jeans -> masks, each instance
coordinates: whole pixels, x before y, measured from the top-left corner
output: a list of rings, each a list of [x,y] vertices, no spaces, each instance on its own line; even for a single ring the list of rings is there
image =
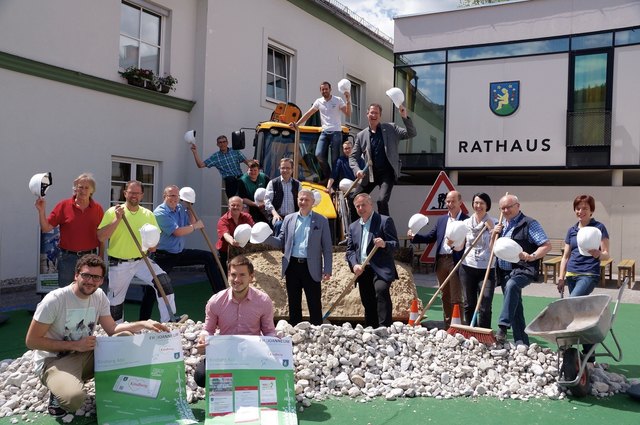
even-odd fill
[[[531,277],[521,274],[511,275],[511,271],[497,270],[498,279],[503,292],[504,297],[503,306],[498,321],[498,325],[512,328],[514,341],[521,341],[529,346],[529,340],[528,336],[525,332],[526,323],[525,322],[522,298],[522,289],[529,285],[532,281]]]
[[[380,191],[376,202],[377,204],[377,211],[379,214],[389,216],[389,208],[388,204],[395,181],[392,171],[380,176],[374,176],[374,182],[369,182],[364,186],[360,185],[354,190],[353,199],[358,194],[363,192],[369,194],[378,186],[380,186]]]
[[[236,195],[238,192],[239,177],[242,177],[240,176],[228,176],[230,177],[225,177],[223,178],[225,186],[225,191],[227,198],[227,199],[232,197]]]
[[[600,276],[594,275],[580,275],[576,276],[567,276],[565,280],[569,290],[569,297],[583,296],[591,294],[593,290],[596,286],[600,279]],[[594,344],[583,344],[583,355],[587,353]],[[595,356],[593,356],[587,360],[594,363],[595,360]]]
[[[68,285],[75,280],[75,267],[77,262],[81,257],[75,254],[71,253],[64,252],[61,250],[59,254],[57,262],[58,276],[58,287],[63,287]]]
[[[592,275],[579,275],[577,276],[567,276],[565,280],[569,290],[570,297],[589,295],[593,290],[596,286],[600,279],[600,276]]]
[[[331,175],[331,169],[329,166],[328,153],[331,148],[331,164],[335,163],[335,162],[341,153],[342,135],[342,131],[322,131],[319,137],[315,153],[322,168],[323,175],[321,180],[328,179]]]

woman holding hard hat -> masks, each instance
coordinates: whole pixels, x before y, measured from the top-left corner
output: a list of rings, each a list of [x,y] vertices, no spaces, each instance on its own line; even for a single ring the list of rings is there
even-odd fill
[[[600,261],[609,259],[609,237],[606,227],[592,217],[595,207],[595,199],[589,195],[580,195],[573,200],[573,209],[579,221],[574,225],[570,227],[566,235],[563,256],[560,266],[560,272],[558,284],[558,290],[562,293],[566,284],[569,289],[570,296],[576,296],[587,295],[591,293],[600,279]]]
[[[589,195],[578,195],[573,202],[573,208],[578,220],[576,224],[570,227],[567,233],[560,268],[560,273],[558,283],[558,291],[563,294],[565,285],[568,285],[570,297],[589,295],[600,280],[600,261],[609,259],[609,236],[606,227],[592,217],[595,209],[595,199]],[[583,344],[583,353],[589,352],[591,344]],[[595,362],[593,355],[587,362]]]
[[[479,294],[482,298],[478,315],[478,327],[491,328],[491,307],[495,286],[495,261],[489,262],[491,254],[491,231],[498,221],[487,213],[491,207],[491,200],[488,194],[480,192],[473,195],[472,202],[473,214],[463,222],[467,229],[466,246],[471,246],[478,235],[486,227],[489,231],[485,231],[469,254],[463,259],[459,274],[464,296],[464,311],[465,323],[471,323]],[[480,294],[487,268],[491,268],[485,289],[484,294]]]

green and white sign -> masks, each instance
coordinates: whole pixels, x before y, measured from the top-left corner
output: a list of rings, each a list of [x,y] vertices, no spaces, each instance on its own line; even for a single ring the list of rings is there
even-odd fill
[[[95,376],[96,400],[98,425],[127,425],[150,424],[158,425],[189,424],[197,423],[186,400],[185,371],[181,339],[179,331],[168,333],[148,333],[119,337],[98,337],[95,352]]]
[[[227,336],[215,335],[207,338],[206,361],[207,379],[206,383],[207,413],[205,424],[234,424],[241,423],[247,425],[292,425],[297,424],[292,345],[290,338],[285,338],[254,336]]]

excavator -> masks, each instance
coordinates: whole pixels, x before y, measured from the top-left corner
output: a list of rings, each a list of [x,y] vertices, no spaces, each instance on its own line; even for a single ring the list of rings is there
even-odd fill
[[[320,202],[312,209],[316,212],[323,215],[327,218],[335,231],[334,238],[340,238],[344,233],[344,223],[337,225],[336,220],[339,216],[337,212],[340,208],[339,203],[334,201],[329,194],[325,192],[326,183],[330,176],[325,175],[315,154],[316,146],[322,130],[322,126],[308,125],[293,128],[288,124],[298,120],[302,114],[298,106],[293,103],[278,103],[274,109],[269,120],[261,122],[255,127],[255,135],[253,140],[254,152],[253,158],[260,162],[263,172],[271,178],[279,175],[279,168],[280,158],[289,157],[298,165],[294,166],[293,177],[300,181],[303,187],[316,191],[321,197]],[[243,129],[232,133],[232,148],[236,150],[245,148],[245,137]],[[347,140],[350,136],[348,127],[342,125],[343,141]],[[312,117],[309,122],[320,122]],[[329,158],[332,163],[336,158]]]

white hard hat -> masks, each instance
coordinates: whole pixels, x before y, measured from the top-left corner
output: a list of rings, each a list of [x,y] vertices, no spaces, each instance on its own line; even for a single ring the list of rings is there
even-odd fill
[[[350,188],[353,183],[353,181],[349,179],[345,178],[343,178],[339,183],[339,187],[340,191],[345,192]]]
[[[386,91],[387,96],[389,96],[393,102],[396,107],[399,108],[402,103],[404,102],[405,98],[404,93],[398,88],[394,87]]]
[[[257,203],[263,203],[266,195],[266,189],[264,188],[257,188],[254,194],[254,201]]]
[[[254,244],[259,244],[264,242],[272,233],[272,231],[268,224],[264,222],[258,222],[252,227],[251,232],[250,242]]]
[[[252,229],[249,224],[239,224],[234,231],[233,238],[241,245],[239,246],[244,247],[249,241],[251,237],[251,233]]]
[[[602,235],[601,231],[597,228],[592,226],[588,226],[580,229],[577,234],[577,242],[579,251],[581,255],[587,256],[591,256],[588,251],[592,249],[599,249],[601,243]]]
[[[37,197],[44,197],[48,189],[52,184],[52,175],[50,171],[46,173],[42,173],[36,174],[30,179],[29,186],[30,191]]]
[[[158,243],[160,239],[160,229],[152,224],[146,223],[139,230],[141,235],[142,243],[141,241],[142,250],[145,251],[152,247],[155,247]]]
[[[184,135],[184,141],[190,144],[194,144],[196,141],[196,130],[188,130]]]
[[[338,89],[340,93],[349,92],[350,92],[351,87],[351,83],[350,80],[346,79],[343,79],[338,82]]]
[[[319,205],[322,199],[322,196],[320,192],[316,190],[314,190],[312,191],[314,199],[313,207]]]
[[[412,216],[408,222],[408,226],[411,230],[414,235],[419,233],[421,229],[429,223],[428,217],[422,214],[418,213]]]
[[[188,202],[194,204],[196,199],[196,195],[194,190],[190,187],[184,187],[179,190],[179,194],[180,200]]]
[[[521,246],[516,242],[512,239],[508,237],[500,237],[495,241],[493,249],[494,254],[500,259],[512,263],[518,263],[520,260],[519,255],[523,250]]]
[[[447,225],[445,235],[447,239],[453,241],[454,246],[458,246],[463,243],[466,237],[468,230],[466,226],[463,221],[450,221]]]

